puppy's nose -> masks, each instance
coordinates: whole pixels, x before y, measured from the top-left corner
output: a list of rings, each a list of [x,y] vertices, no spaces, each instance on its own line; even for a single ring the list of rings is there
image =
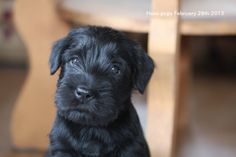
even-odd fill
[[[92,90],[90,90],[84,86],[79,86],[75,91],[75,95],[78,100],[83,103],[87,100],[91,99],[92,97],[93,99],[93,95],[91,91]]]

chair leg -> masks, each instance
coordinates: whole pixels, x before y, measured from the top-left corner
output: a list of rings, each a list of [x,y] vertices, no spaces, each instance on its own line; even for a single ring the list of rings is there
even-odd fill
[[[151,151],[152,157],[169,157],[173,156],[174,151],[175,135],[175,122],[177,103],[177,90],[179,70],[178,69],[178,61],[179,55],[178,50],[179,44],[178,21],[178,17],[173,17],[168,19],[158,18],[151,18],[151,23],[149,35],[149,52],[156,64],[156,69],[152,78],[149,85],[148,96],[148,126],[147,135],[149,144]]]
[[[45,149],[48,144],[48,134],[53,120],[54,112],[54,102],[53,100],[56,81],[54,77],[50,77],[48,62],[52,44],[56,40],[67,33],[69,28],[57,15],[55,5],[56,7],[55,0],[39,0],[35,1],[29,0],[16,0],[14,3],[15,21],[16,27],[26,46],[29,60],[29,71],[23,87],[19,95],[12,114],[11,129],[11,133],[13,145],[20,148],[34,148]]]

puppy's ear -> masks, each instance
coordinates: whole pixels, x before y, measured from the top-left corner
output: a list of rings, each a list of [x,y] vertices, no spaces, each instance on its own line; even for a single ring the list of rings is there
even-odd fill
[[[55,74],[59,67],[60,67],[61,63],[61,56],[63,52],[64,52],[68,45],[67,40],[67,38],[63,38],[59,40],[54,43],[50,57],[49,61],[50,65],[50,71],[51,75]]]
[[[134,87],[142,94],[143,94],[148,83],[152,75],[154,68],[154,63],[153,61],[142,48],[138,45],[135,46],[135,51],[137,51],[133,53],[134,64],[135,69],[134,70],[134,78],[133,76],[134,82]]]

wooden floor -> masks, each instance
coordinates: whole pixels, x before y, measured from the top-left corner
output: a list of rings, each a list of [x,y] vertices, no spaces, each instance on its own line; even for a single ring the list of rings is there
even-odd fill
[[[180,131],[181,137],[178,146],[178,150],[177,157],[235,157],[236,151],[236,122],[235,124],[236,116],[236,78],[198,75],[200,76],[194,76],[191,82],[190,91],[188,101],[188,127]],[[25,70],[13,69],[0,69],[0,143],[0,157],[43,157],[45,153],[36,153],[30,152],[26,153],[22,152],[12,152],[10,148],[9,124],[10,112],[11,111],[18,92],[24,79],[26,72]],[[145,112],[141,112],[147,110],[142,107],[139,111],[142,118],[143,126],[145,126]],[[137,104],[143,104],[144,99],[136,97],[134,101]]]
[[[180,140],[179,150],[178,157],[236,157],[236,122],[235,124],[236,116],[236,78],[231,77],[213,76],[196,76],[191,82],[191,90],[188,101],[188,116],[189,122],[188,127],[181,131],[182,138]]]

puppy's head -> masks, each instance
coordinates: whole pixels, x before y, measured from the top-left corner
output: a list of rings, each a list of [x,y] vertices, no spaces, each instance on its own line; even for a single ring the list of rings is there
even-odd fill
[[[57,41],[53,47],[50,59],[50,64],[51,74],[54,74],[60,66],[61,70],[57,86],[56,97],[56,103],[59,113],[68,119],[75,122],[88,125],[106,125],[115,120],[121,111],[125,109],[128,102],[130,102],[131,93],[132,89],[136,89],[140,92],[143,93],[153,71],[154,65],[151,59],[137,43],[127,38],[124,34],[107,27],[102,27],[88,26],[72,30],[66,37]]]

